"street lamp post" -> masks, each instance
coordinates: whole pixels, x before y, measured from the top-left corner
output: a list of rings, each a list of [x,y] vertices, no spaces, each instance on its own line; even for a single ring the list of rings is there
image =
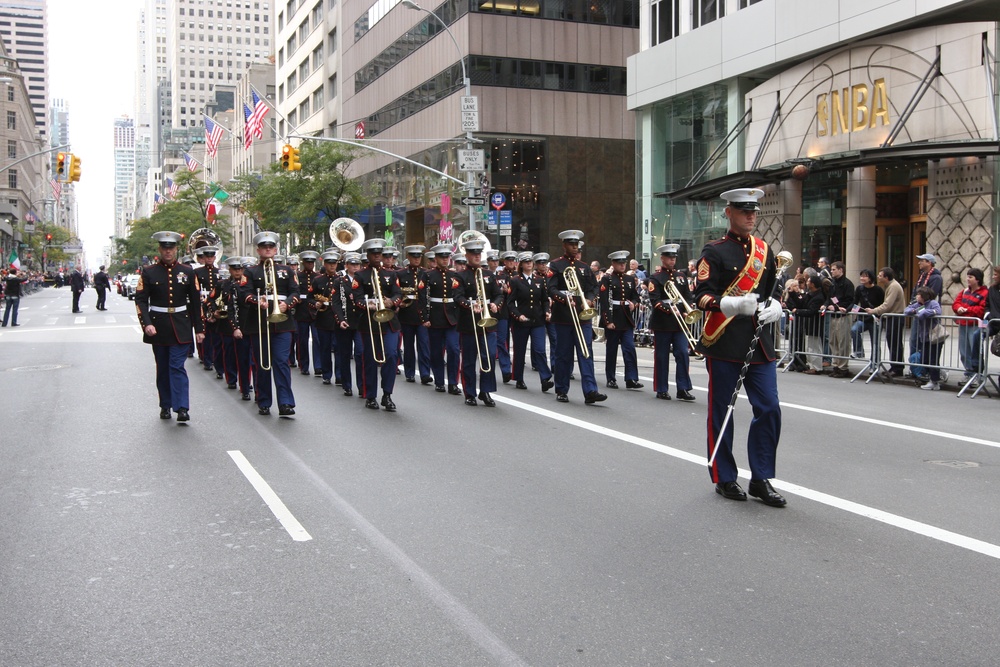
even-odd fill
[[[424,12],[430,15],[441,25],[452,41],[457,51],[461,68],[465,95],[468,99],[472,97],[471,82],[468,76],[464,55],[455,36],[446,23],[433,11],[422,7],[413,0],[401,0],[401,4],[410,9]],[[466,185],[468,197],[473,197],[475,193],[475,181],[472,172],[466,172]],[[466,150],[472,150],[474,140],[472,130],[466,130]],[[476,227],[471,205],[469,212],[470,229],[474,230]]]

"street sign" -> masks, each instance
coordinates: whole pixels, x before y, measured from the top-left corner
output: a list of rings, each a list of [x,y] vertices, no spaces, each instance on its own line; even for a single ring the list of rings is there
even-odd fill
[[[506,198],[503,193],[498,191],[494,193],[491,197],[491,204],[496,210],[502,209],[506,202]]]
[[[508,210],[501,210],[499,213],[499,235],[502,237],[510,237],[512,234],[512,211]]]
[[[462,112],[478,112],[478,100],[477,96],[461,96],[461,108]]]
[[[485,152],[481,149],[458,149],[459,170],[463,172],[480,172],[485,170]]]
[[[357,121],[355,128],[355,138],[359,140],[364,139],[366,130],[364,121]]]
[[[476,111],[462,111],[462,132],[479,132],[479,113]]]
[[[72,254],[75,253],[83,253],[83,245],[67,244],[62,245],[62,250],[66,253]]]
[[[460,200],[462,204],[468,206],[486,206],[486,199],[481,197],[464,197]]]

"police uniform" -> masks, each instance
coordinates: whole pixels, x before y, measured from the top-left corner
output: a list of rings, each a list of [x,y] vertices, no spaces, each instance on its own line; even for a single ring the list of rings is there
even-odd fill
[[[495,402],[490,395],[497,390],[496,365],[497,342],[496,323],[488,327],[479,326],[484,318],[496,319],[496,312],[503,301],[503,293],[494,274],[487,269],[480,267],[478,269],[468,268],[462,275],[464,289],[456,297],[459,307],[458,329],[462,354],[462,381],[466,405],[475,406],[477,398],[489,407],[495,407]],[[485,242],[478,240],[470,240],[461,245],[465,253],[481,254]],[[479,295],[479,282],[481,278],[484,293]],[[482,307],[481,313],[474,312],[475,307]]]
[[[289,316],[289,310],[299,299],[299,289],[296,274],[287,266],[274,261],[273,268],[278,302],[284,301],[290,308],[283,313],[288,317],[273,323],[266,321],[272,309],[282,312],[275,305],[265,283],[265,265],[263,261],[246,270],[244,284],[240,286],[240,300],[248,306],[248,326],[252,332],[251,338],[253,358],[256,369],[254,383],[259,414],[268,415],[273,402],[272,387],[272,375],[280,414],[293,415],[295,402],[291,384],[291,375],[289,362],[291,341],[297,323]],[[264,230],[253,237],[253,246],[278,242],[278,234]],[[270,336],[270,343],[261,340],[258,331]],[[266,309],[259,306],[259,298],[266,298],[268,305]]]
[[[344,274],[336,276],[331,305],[338,328],[335,335],[336,346],[335,353],[335,372],[339,378],[345,396],[353,396],[351,361],[353,356],[355,371],[354,375],[360,384],[363,377],[362,342],[359,327],[364,313],[355,307],[352,287],[353,277],[345,268]],[[345,256],[344,266],[360,267],[362,257],[358,253],[348,252]],[[364,397],[363,392],[359,392],[359,397]]]
[[[727,201],[727,214],[730,218],[730,231],[721,239],[708,243],[703,249],[698,265],[696,297],[698,307],[705,311],[705,322],[698,351],[705,356],[709,380],[708,448],[710,458],[718,440],[718,451],[709,472],[719,494],[734,500],[746,500],[746,495],[736,482],[738,472],[733,453],[733,422],[729,422],[720,440],[719,433],[745,361],[749,362],[743,385],[755,416],[750,425],[747,444],[751,481],[749,492],[769,505],[782,506],[786,501],[772,489],[769,481],[775,474],[776,450],[780,434],[781,416],[777,390],[775,355],[771,336],[761,335],[751,350],[758,322],[759,303],[772,293],[777,274],[775,256],[766,243],[750,234],[743,236],[735,231],[738,220],[744,220],[750,212],[759,211],[758,200],[765,194],[759,189],[739,189],[725,192],[720,196]],[[780,318],[780,304],[769,302],[765,310],[771,315],[776,307]]]
[[[550,310],[546,279],[533,271],[524,271],[510,279],[507,302],[513,340],[512,375],[517,389],[528,389],[524,379],[525,358],[528,341],[531,342],[532,367],[539,373],[543,392],[548,391],[554,384],[551,371],[546,356],[546,326]],[[532,261],[532,252],[525,252],[518,256],[519,266],[526,262]]]
[[[402,298],[396,272],[390,269],[379,269],[371,255],[381,254],[386,242],[381,239],[371,239],[362,243],[361,250],[369,256],[370,267],[356,273],[352,285],[355,309],[360,312],[362,320],[359,326],[362,342],[363,377],[359,379],[359,391],[363,392],[367,408],[378,410],[379,404],[376,400],[380,375],[383,395],[380,403],[386,411],[394,412],[396,407],[391,397],[393,391],[397,368],[398,339],[400,327],[398,318],[394,316],[389,321],[380,323],[373,317],[375,310],[370,309],[368,304],[375,298],[375,281],[377,280],[383,299],[388,299],[392,304],[379,303],[375,304],[378,310],[398,308]],[[376,361],[376,355],[382,359],[381,363]]]
[[[198,280],[191,268],[177,263],[168,264],[157,262],[141,268],[134,298],[138,319],[144,329],[143,342],[151,345],[156,363],[156,378],[161,418],[169,419],[171,409],[176,412],[178,421],[187,421],[189,417],[189,381],[184,365],[193,339],[192,328],[196,334],[203,334],[204,328],[201,315],[201,302]],[[164,247],[176,247],[181,238],[180,234],[172,232],[158,232],[152,237]],[[150,326],[155,327],[155,334],[149,334],[145,329]]]
[[[202,304],[202,314],[205,324],[205,337],[200,350],[200,357],[205,371],[215,370],[217,378],[221,379],[223,375],[222,362],[222,346],[221,335],[214,314],[214,301],[218,295],[218,286],[221,281],[218,268],[213,263],[209,264],[206,257],[215,257],[219,249],[215,246],[202,246],[196,249],[196,254],[204,263],[193,270],[198,278]]]
[[[430,384],[432,380],[429,345],[429,333],[427,328],[423,326],[425,307],[422,301],[425,293],[419,288],[425,271],[418,265],[409,264],[398,269],[398,278],[403,297],[398,314],[401,327],[401,334],[403,350],[403,372],[407,382],[414,382],[418,368],[422,384]],[[407,258],[421,258],[424,253],[424,245],[412,245],[403,248]]]
[[[675,268],[667,269],[662,267],[647,278],[647,288],[652,308],[648,326],[654,336],[654,355],[653,388],[657,398],[670,400],[669,385],[670,355],[672,351],[676,366],[675,377],[678,399],[686,401],[694,401],[690,376],[690,345],[682,326],[675,315],[666,291],[666,285],[672,283],[685,303],[691,304],[694,300],[690,292],[688,278]],[[679,244],[665,244],[656,249],[660,257],[676,257],[679,249]],[[673,304],[682,316],[684,311],[682,304]]]
[[[465,282],[461,275],[440,266],[425,270],[423,279],[424,305],[424,321],[428,327],[430,360],[436,390],[443,392],[446,378],[449,394],[460,394],[458,387],[458,373],[460,352],[459,347],[457,295],[465,292]],[[452,253],[450,245],[442,244],[432,248],[436,258],[450,258]]]
[[[305,304],[295,308],[294,317],[296,324],[296,360],[300,373],[304,375],[310,375],[310,350],[311,348],[313,361],[320,352],[320,344],[316,319],[317,312],[309,307],[309,292],[312,288],[314,278],[323,272],[315,270],[315,264],[320,254],[313,250],[306,250],[298,253],[298,259],[301,263],[302,268],[296,273],[301,292],[301,297]],[[315,374],[320,375],[323,369],[322,365],[314,361],[313,366]]]
[[[335,336],[340,327],[332,306],[340,277],[335,270],[341,254],[337,251],[326,251],[322,256],[324,271],[318,274],[311,273],[309,291],[305,307],[300,307],[299,310],[307,310],[313,313],[311,328],[315,331],[314,342],[318,343],[318,352],[313,355],[313,363],[324,384],[329,385],[336,379],[337,385],[342,384],[340,375],[336,371],[333,357],[335,349]],[[300,350],[306,346],[302,342],[300,327]],[[299,274],[305,278],[305,271]],[[308,374],[308,370],[304,370],[302,374]]]
[[[618,389],[616,375],[618,351],[621,347],[624,366],[624,376],[627,388],[638,389],[644,387],[638,380],[637,357],[634,340],[635,318],[634,312],[639,302],[639,295],[635,276],[625,274],[623,265],[621,272],[614,268],[602,277],[599,288],[600,317],[601,325],[604,329],[606,348],[605,370],[608,387]],[[625,262],[630,254],[625,250],[609,253],[608,258],[614,262]]]
[[[552,300],[551,311],[551,320],[556,329],[556,348],[554,374],[557,400],[567,403],[570,378],[573,367],[573,354],[575,349],[581,375],[581,381],[586,404],[606,400],[607,396],[598,392],[594,372],[592,345],[593,331],[591,319],[579,319],[583,341],[579,340],[570,311],[565,275],[567,269],[575,271],[577,281],[583,294],[583,300],[574,297],[573,302],[577,313],[596,300],[598,287],[593,273],[585,262],[576,258],[571,259],[564,255],[550,263],[547,275],[547,286],[549,295]],[[578,230],[565,230],[558,235],[564,244],[579,245],[584,233]]]

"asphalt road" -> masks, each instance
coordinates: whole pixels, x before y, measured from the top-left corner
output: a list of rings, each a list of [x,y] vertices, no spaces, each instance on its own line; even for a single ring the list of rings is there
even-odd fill
[[[651,390],[651,352],[639,352],[645,391],[611,390],[607,403],[585,407],[577,382],[566,406],[541,393],[535,378],[526,392],[503,386],[495,409],[474,407],[418,384],[397,383],[395,414],[370,411],[335,387],[294,373],[296,417],[265,417],[191,360],[191,423],[158,420],[152,353],[142,342],[132,303],[114,295],[106,313],[94,311],[92,290],[84,296],[84,314],[72,315],[68,289],[48,289],[22,300],[19,329],[0,329],[1,453],[0,665],[757,665],[996,665],[1000,560],[998,399],[789,374],[778,377],[784,417],[776,485],[790,501],[784,510],[726,500],[714,493],[705,466],[706,378],[702,364],[693,365],[696,404],[656,401]],[[737,443],[744,442],[750,407],[742,399],[736,409]],[[255,472],[266,487],[263,496],[249,480]]]

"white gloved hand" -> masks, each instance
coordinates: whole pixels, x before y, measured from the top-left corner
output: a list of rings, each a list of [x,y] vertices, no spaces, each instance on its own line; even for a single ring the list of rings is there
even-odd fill
[[[725,316],[732,317],[739,315],[751,316],[756,312],[757,306],[757,297],[754,293],[741,296],[725,296],[721,298],[720,305],[720,309]]]
[[[782,317],[782,307],[779,301],[772,299],[769,304],[761,304],[758,313],[758,322],[762,325],[767,325],[777,321]]]

